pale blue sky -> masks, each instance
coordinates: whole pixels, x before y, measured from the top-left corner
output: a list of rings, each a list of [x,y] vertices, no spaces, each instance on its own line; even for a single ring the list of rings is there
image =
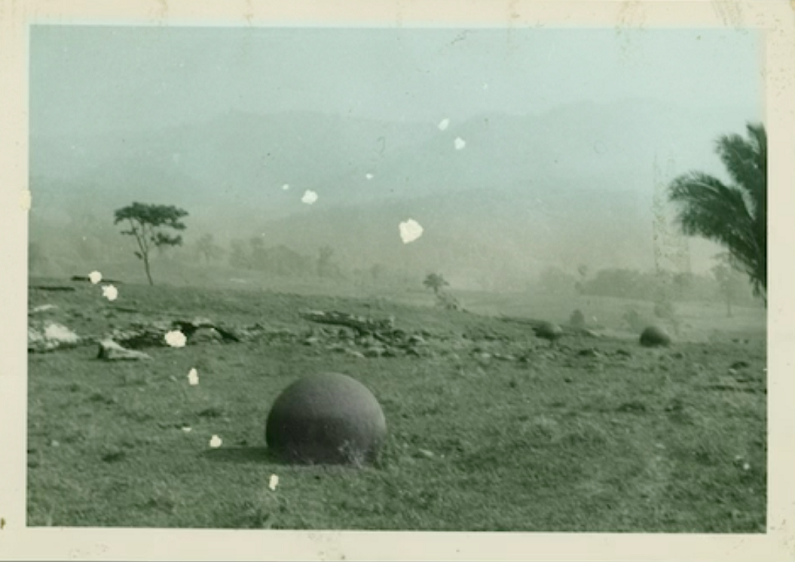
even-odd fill
[[[752,116],[761,113],[761,36],[746,30],[647,30],[624,33],[614,30],[548,30],[365,29],[104,27],[36,26],[31,29],[31,126],[33,134],[87,133],[130,128],[150,128],[208,119],[232,109],[265,113],[287,110],[308,110],[380,118],[437,121],[442,114],[459,120],[483,112],[538,113],[564,103],[584,101],[606,102],[632,98],[649,98],[692,107],[721,106]]]

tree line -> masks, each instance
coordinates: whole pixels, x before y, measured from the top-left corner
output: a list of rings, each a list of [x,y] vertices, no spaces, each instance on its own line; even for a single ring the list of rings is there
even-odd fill
[[[693,170],[677,177],[668,187],[669,200],[677,206],[677,223],[684,235],[701,237],[717,243],[726,249],[711,272],[725,299],[730,313],[732,303],[743,297],[743,275],[750,283],[754,294],[767,304],[767,140],[764,125],[748,123],[745,137],[735,134],[721,136],[716,141],[715,149],[725,167],[731,181],[727,183],[711,175]],[[334,256],[331,246],[322,246],[314,257],[302,254],[284,245],[268,247],[262,238],[254,237],[248,240],[232,240],[228,251],[216,243],[212,234],[206,232],[194,243],[193,253],[208,264],[225,259],[231,267],[264,271],[283,276],[314,276],[327,279],[344,279],[346,275]],[[575,276],[554,268],[542,272],[539,283],[554,292],[570,286],[578,293],[648,299],[662,301],[692,293],[704,280],[691,274],[645,273],[623,269],[602,269],[589,276],[588,267],[580,266]],[[114,212],[114,225],[122,224],[126,228],[119,233],[134,238],[133,254],[142,264],[149,283],[154,284],[151,260],[154,252],[163,255],[167,250],[181,245],[187,211],[170,205],[157,205],[135,202]],[[369,276],[374,282],[384,276],[385,266],[375,263],[368,271],[356,270],[355,277]],[[29,258],[31,264],[45,260],[40,247],[31,244]],[[438,294],[444,283],[431,277],[430,287]],[[91,248],[85,244],[80,251],[88,252]]]

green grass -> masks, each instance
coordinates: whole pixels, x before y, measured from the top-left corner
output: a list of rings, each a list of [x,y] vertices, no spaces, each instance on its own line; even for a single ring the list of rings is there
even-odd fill
[[[434,356],[361,359],[298,344],[257,342],[149,349],[153,361],[127,364],[99,362],[92,346],[29,356],[28,525],[226,528],[618,532],[764,532],[766,503],[766,414],[764,334],[756,317],[744,325],[737,317],[726,337],[694,338],[664,350],[645,350],[629,339],[567,339],[560,351],[549,351],[524,328],[472,313],[448,312],[386,300],[299,296],[262,291],[232,291],[122,285],[116,303],[104,301],[98,288],[77,284],[75,293],[31,292],[31,306],[47,302],[59,305],[62,320],[79,333],[96,334],[134,317],[205,317],[236,324],[260,323],[302,331],[313,327],[298,316],[299,309],[335,309],[359,314],[394,315],[398,327],[453,337],[439,344]],[[264,425],[271,402],[295,377],[322,370],[340,371],[363,381],[382,403],[390,433],[378,464],[367,468],[297,467],[276,463],[265,450]],[[504,297],[482,295],[472,309],[565,320],[572,303],[546,298],[544,308]],[[528,362],[477,359],[468,350],[474,346],[520,354],[529,351]],[[190,387],[185,377],[193,366],[199,370],[200,386]],[[465,340],[460,334],[504,336],[505,340]],[[730,340],[744,329],[755,337],[742,345]],[[224,440],[219,450],[207,446],[214,433]],[[271,473],[281,478],[276,492],[267,488]],[[749,366],[729,374],[729,366],[742,359]],[[704,320],[692,329],[713,334]],[[577,354],[585,348],[596,348],[598,357]],[[630,352],[629,357],[612,354],[617,348]],[[120,306],[139,312],[118,312]]]

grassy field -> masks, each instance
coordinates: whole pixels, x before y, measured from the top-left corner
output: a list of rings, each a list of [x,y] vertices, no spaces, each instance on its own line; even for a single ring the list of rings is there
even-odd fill
[[[30,307],[51,303],[58,307],[42,313],[91,339],[134,320],[204,317],[234,325],[263,325],[295,337],[144,349],[154,360],[134,363],[109,363],[97,359],[94,344],[29,356],[28,526],[83,526],[489,531],[764,532],[766,519],[766,365],[764,310],[741,309],[728,321],[721,306],[682,305],[684,332],[670,349],[645,349],[620,328],[620,315],[629,303],[597,298],[588,303],[525,295],[461,295],[470,312],[445,312],[427,305],[431,298],[420,293],[366,299],[163,286],[119,285],[119,300],[107,302],[98,287],[74,282],[75,292],[30,291]],[[263,428],[272,400],[296,377],[318,371],[336,371],[354,376],[371,389],[382,405],[390,431],[379,463],[365,468],[287,466],[268,457]],[[298,317],[302,309],[336,310],[379,317],[393,315],[397,326],[409,332],[423,330],[429,346],[420,356],[366,357],[334,350],[333,333]],[[498,321],[491,313],[565,321],[575,307],[587,308],[614,336],[595,339],[568,336],[553,350],[524,326]],[[196,367],[201,384],[189,387],[186,373]],[[276,491],[267,488],[271,474],[280,476]],[[219,449],[207,445],[214,434],[224,441]],[[652,304],[633,303],[647,313]],[[320,341],[307,346],[310,334]]]

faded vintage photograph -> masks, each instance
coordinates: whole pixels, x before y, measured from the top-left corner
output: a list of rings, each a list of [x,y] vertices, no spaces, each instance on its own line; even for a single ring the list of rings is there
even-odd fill
[[[29,27],[29,210],[27,526],[317,530],[695,533],[765,533],[767,501],[767,152],[761,31],[735,28],[506,28],[437,26],[237,27],[50,24]]]

